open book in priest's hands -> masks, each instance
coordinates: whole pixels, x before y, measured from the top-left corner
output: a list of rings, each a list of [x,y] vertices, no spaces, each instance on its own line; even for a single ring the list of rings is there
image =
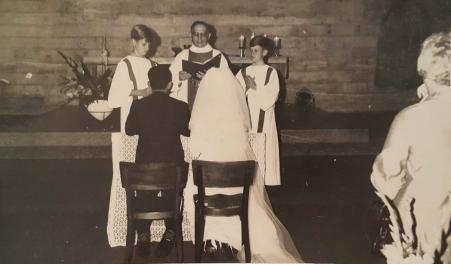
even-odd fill
[[[199,79],[196,74],[196,73],[201,72],[205,72],[209,70],[210,68],[214,67],[219,68],[221,59],[221,54],[219,54],[211,59],[207,62],[205,64],[201,64],[185,60],[182,61],[182,70],[190,74],[191,74],[192,78],[198,80],[200,80]]]

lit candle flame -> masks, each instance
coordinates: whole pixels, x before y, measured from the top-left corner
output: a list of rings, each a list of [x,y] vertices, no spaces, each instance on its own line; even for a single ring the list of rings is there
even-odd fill
[[[277,36],[275,36],[274,39],[274,43],[276,48],[280,48],[281,44],[281,39]]]
[[[241,49],[245,48],[246,44],[245,45],[245,41],[246,43],[244,35],[241,35],[239,38],[239,48]]]

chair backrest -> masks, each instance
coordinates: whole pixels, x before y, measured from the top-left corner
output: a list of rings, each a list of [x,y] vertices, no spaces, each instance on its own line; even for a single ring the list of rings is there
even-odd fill
[[[255,161],[251,160],[227,162],[217,162],[198,160],[193,160],[192,163],[194,184],[197,186],[210,187],[233,187],[248,186],[252,184],[255,168]]]
[[[142,163],[144,164],[125,162],[120,162],[120,168],[122,184],[126,191],[127,215],[129,221],[132,219],[165,219],[173,217],[177,217],[181,215],[181,209],[182,199],[181,195],[182,191],[182,169],[178,164],[172,163]],[[156,210],[149,208],[145,211],[135,211],[136,205],[136,195],[133,195],[134,191],[150,191],[152,190],[156,191],[163,190],[175,190],[174,204],[170,202],[161,206]]]
[[[123,188],[131,190],[165,190],[176,189],[178,181],[181,181],[181,167],[174,163],[141,163],[143,164],[126,162],[120,162],[121,179]]]
[[[249,186],[252,184],[255,171],[256,162],[252,160],[231,162],[215,162],[198,160],[194,160],[192,163],[194,184],[198,187],[198,194],[193,196],[197,207],[200,207],[203,214],[213,216],[225,216],[240,215],[247,218],[247,214],[249,190]],[[243,187],[243,192],[238,194],[229,195],[225,194],[205,195],[205,187],[213,187],[218,188],[225,187]]]

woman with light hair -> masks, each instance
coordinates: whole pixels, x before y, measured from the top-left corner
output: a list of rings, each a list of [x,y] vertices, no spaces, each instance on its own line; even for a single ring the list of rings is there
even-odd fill
[[[451,32],[447,35],[443,33],[433,35],[426,40],[422,45],[422,51],[418,59],[417,64],[417,68],[418,72],[423,78],[423,80],[427,78],[436,80],[437,83],[445,85],[448,84],[450,79],[449,74],[449,66],[450,62],[449,57],[449,53],[450,49],[449,44],[450,43],[445,40],[450,38]],[[417,90],[418,97],[424,100],[428,97],[429,92],[425,83],[423,83]],[[441,58],[443,65],[436,62],[437,58]],[[448,57],[446,60],[446,52],[448,52]],[[448,73],[447,75],[446,69],[448,69]]]
[[[424,84],[423,89],[424,97],[422,101],[404,109],[394,119],[382,151],[374,161],[371,181],[379,194],[392,200],[399,212],[399,217],[403,226],[405,235],[404,252],[410,252],[424,259],[433,259],[439,253],[444,263],[449,263],[449,244],[443,249],[443,241],[450,238],[444,236],[441,232],[449,230],[451,212],[450,208],[451,182],[451,100],[450,69],[451,39],[450,34],[439,33],[431,36],[424,41],[418,60],[418,73],[422,76]],[[435,253],[439,249],[448,252]]]

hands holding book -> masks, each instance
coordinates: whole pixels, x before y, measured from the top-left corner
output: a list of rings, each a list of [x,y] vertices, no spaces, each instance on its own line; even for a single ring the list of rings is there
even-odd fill
[[[210,68],[214,67],[219,68],[220,65],[221,55],[218,55],[211,59],[207,62],[203,64],[198,63],[187,60],[183,60],[182,63],[182,68],[183,70],[179,72],[179,80],[183,81],[191,78],[199,80],[201,80],[205,74]]]
[[[202,80],[202,79],[206,73],[206,71],[200,71],[196,73],[196,77],[201,80]]]
[[[190,74],[187,72],[183,71],[179,71],[179,80],[182,81],[187,80],[191,78],[191,74]]]
[[[180,71],[179,74],[179,80],[182,81],[190,79],[193,76],[189,73],[184,71]],[[203,71],[199,71],[195,73],[196,77],[196,78],[201,80],[205,74],[207,72]]]

